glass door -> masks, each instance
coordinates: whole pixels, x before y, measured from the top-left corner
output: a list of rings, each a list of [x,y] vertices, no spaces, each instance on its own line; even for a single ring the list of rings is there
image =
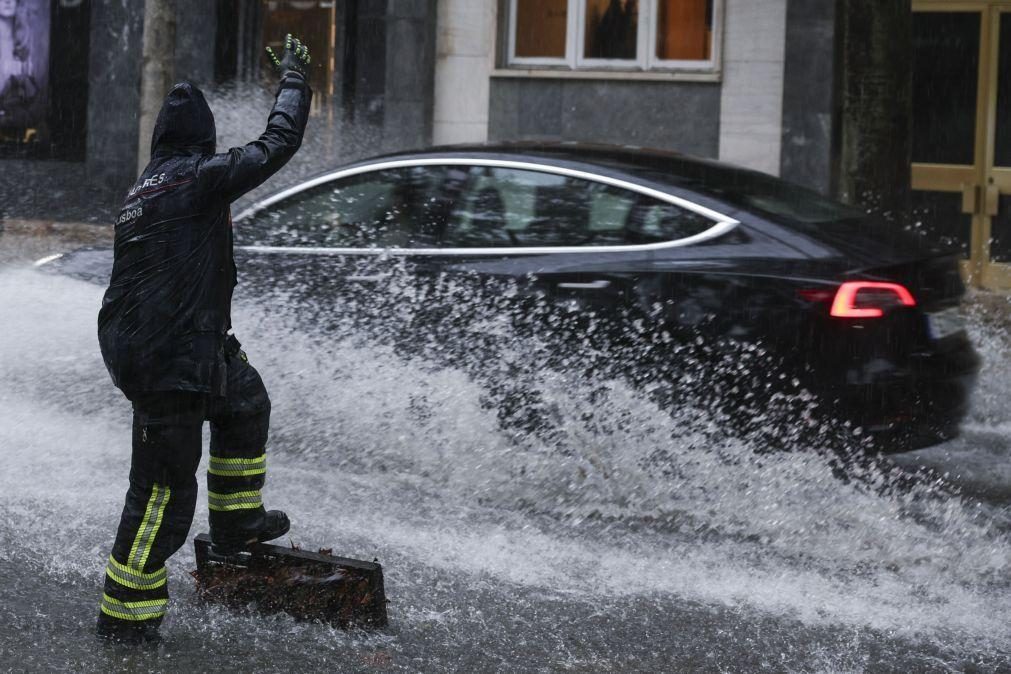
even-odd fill
[[[987,242],[988,261],[983,270],[983,286],[1005,289],[1011,288],[1011,6],[1003,4],[993,8],[990,19],[991,53],[989,74],[991,94],[988,109],[988,134],[993,138],[987,149],[984,212],[987,220],[983,234]]]
[[[963,270],[971,285],[1001,289],[1011,288],[1011,78],[1011,0],[919,0],[914,2],[913,30],[914,68],[913,95],[913,150],[912,183],[915,220],[928,235],[961,248],[966,259]]]
[[[336,3],[332,1],[306,0],[261,0],[260,29],[260,45],[270,46],[278,56],[283,52],[284,35],[290,33],[304,41],[309,48],[312,61],[309,72],[309,82],[316,93],[313,100],[313,113],[318,114],[322,111],[330,112],[335,91]],[[274,75],[271,69],[263,69],[263,75],[271,87]],[[262,46],[253,52],[255,59],[262,59]]]

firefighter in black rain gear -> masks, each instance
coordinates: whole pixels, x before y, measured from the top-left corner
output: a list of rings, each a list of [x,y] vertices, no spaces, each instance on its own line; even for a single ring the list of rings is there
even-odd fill
[[[215,121],[200,89],[186,82],[171,89],[159,114],[152,139],[150,162],[130,191],[115,227],[115,263],[97,322],[101,351],[113,381],[133,403],[133,442],[130,484],[116,539],[107,566],[98,624],[99,635],[129,642],[155,638],[168,601],[165,562],[186,540],[195,508],[203,421],[211,421],[211,442],[207,482],[212,546],[226,554],[287,533],[289,522],[283,511],[265,511],[259,494],[264,482],[270,402],[260,377],[230,334],[230,302],[236,281],[229,204],[279,171],[300,147],[313,94],[305,80],[309,62],[308,49],[289,35],[281,60],[270,53],[282,76],[264,134],[249,144],[217,155]]]

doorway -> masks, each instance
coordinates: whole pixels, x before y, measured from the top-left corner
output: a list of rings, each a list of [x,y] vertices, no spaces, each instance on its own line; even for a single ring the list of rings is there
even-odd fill
[[[915,220],[931,235],[959,247],[965,256],[963,272],[972,286],[1006,290],[1011,288],[1011,0],[915,0],[913,4],[913,41],[914,47],[912,188]]]

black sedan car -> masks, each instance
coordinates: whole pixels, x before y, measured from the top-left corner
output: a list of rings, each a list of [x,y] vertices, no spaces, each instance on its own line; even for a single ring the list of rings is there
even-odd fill
[[[481,285],[510,283],[521,295],[615,321],[645,320],[675,343],[700,339],[761,344],[839,419],[877,439],[877,449],[896,451],[932,444],[956,436],[980,364],[958,315],[964,291],[956,254],[882,220],[767,175],[721,163],[643,149],[575,144],[509,144],[443,148],[378,157],[331,171],[254,204],[235,218],[236,255],[246,283],[266,288],[295,277],[310,289],[307,300],[321,303],[353,286],[380,290],[394,262],[408,267],[419,284],[453,275]]]

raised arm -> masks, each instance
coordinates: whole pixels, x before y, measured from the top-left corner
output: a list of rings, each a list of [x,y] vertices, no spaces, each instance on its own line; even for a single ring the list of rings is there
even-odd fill
[[[265,131],[255,141],[206,158],[197,166],[197,178],[205,192],[217,195],[230,203],[260,185],[285,165],[300,147],[307,122],[312,95],[312,91],[306,80],[310,58],[307,48],[288,34],[283,58],[278,59],[268,47],[271,60],[282,75],[273,107],[269,115]]]

